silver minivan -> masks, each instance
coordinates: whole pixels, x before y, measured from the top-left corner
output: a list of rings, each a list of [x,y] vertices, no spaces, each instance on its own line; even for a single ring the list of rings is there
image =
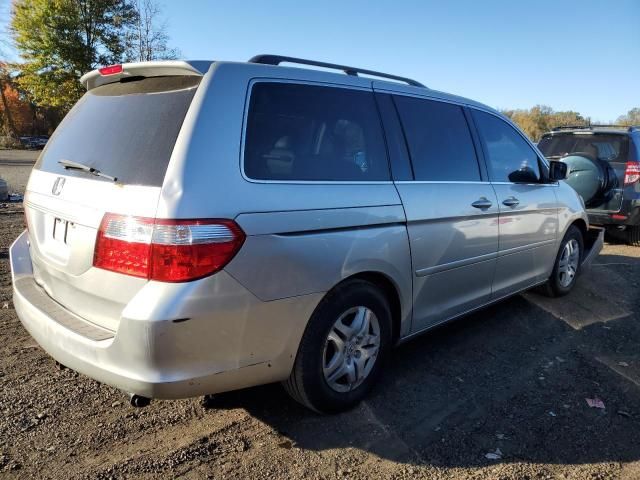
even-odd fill
[[[503,115],[480,103],[429,89],[413,80],[351,67],[263,54],[245,63],[167,61],[113,65],[82,76],[87,92],[58,127],[32,170],[25,197],[26,230],[10,248],[16,312],[27,330],[52,357],[65,366],[130,393],[137,406],[152,398],[168,399],[210,394],[272,382],[282,382],[293,398],[316,411],[335,412],[354,406],[370,390],[391,347],[450,320],[537,285],[553,296],[570,292],[580,271],[602,248],[603,233],[590,229],[581,198],[564,181],[566,165],[546,161],[534,145]]]

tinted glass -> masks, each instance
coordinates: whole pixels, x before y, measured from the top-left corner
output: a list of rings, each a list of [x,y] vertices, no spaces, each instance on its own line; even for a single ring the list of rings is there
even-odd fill
[[[155,77],[100,86],[87,92],[67,115],[59,126],[36,164],[35,168],[61,175],[100,179],[75,170],[65,170],[58,162],[63,159],[88,165],[118,179],[118,183],[161,186],[176,139],[200,78],[196,76]]]
[[[616,134],[583,134],[563,133],[544,136],[539,143],[538,146],[542,153],[548,158],[559,158],[566,155],[576,153],[582,153],[604,161],[619,162],[626,162],[629,148],[629,140],[626,135]]]
[[[432,181],[480,181],[479,168],[471,135],[462,108],[451,104],[408,97],[398,96],[394,97],[405,133],[414,170],[415,180]]]
[[[414,178],[405,139],[404,133],[399,121],[398,114],[391,95],[380,93],[376,93],[376,98],[383,124],[386,137],[389,157],[393,179],[397,181],[408,181]]]
[[[487,157],[487,162],[491,180],[498,182],[533,183],[540,181],[540,172],[537,154],[515,129],[510,125],[496,116],[473,109],[473,114]]]
[[[271,180],[343,181],[371,181],[390,180],[389,167],[378,112],[371,92],[307,85],[267,82],[255,84],[252,89],[247,124],[244,157],[244,169],[247,176],[254,179]]]

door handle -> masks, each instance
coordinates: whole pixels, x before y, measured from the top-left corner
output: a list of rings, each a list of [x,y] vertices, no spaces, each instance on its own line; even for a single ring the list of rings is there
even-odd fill
[[[516,198],[512,196],[502,201],[503,205],[511,207],[514,207],[518,205],[519,204],[519,200]]]
[[[476,208],[484,210],[489,208],[492,206],[492,202],[490,201],[485,197],[482,197],[470,205]]]

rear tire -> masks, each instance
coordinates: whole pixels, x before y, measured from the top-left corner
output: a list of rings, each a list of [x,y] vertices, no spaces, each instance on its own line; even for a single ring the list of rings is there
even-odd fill
[[[574,225],[571,225],[561,243],[560,248],[555,261],[553,270],[551,275],[547,281],[542,287],[542,292],[548,296],[553,297],[557,297],[567,295],[573,288],[575,284],[579,273],[584,251],[582,231]]]
[[[633,246],[640,247],[640,224],[635,226],[628,226],[626,230],[627,238],[627,245]]]
[[[334,413],[350,409],[359,403],[375,384],[388,353],[391,342],[391,326],[392,318],[388,300],[380,289],[370,282],[359,279],[347,280],[326,295],[317,307],[310,319],[300,344],[294,366],[289,378],[283,384],[285,389],[294,400],[319,413]]]

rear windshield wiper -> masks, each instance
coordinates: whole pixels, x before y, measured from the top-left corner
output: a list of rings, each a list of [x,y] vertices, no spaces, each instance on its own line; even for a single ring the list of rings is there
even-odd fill
[[[103,173],[99,170],[89,166],[76,162],[64,159],[57,162],[60,164],[66,169],[79,170],[90,174],[96,176],[108,179],[116,183],[117,178]]]

